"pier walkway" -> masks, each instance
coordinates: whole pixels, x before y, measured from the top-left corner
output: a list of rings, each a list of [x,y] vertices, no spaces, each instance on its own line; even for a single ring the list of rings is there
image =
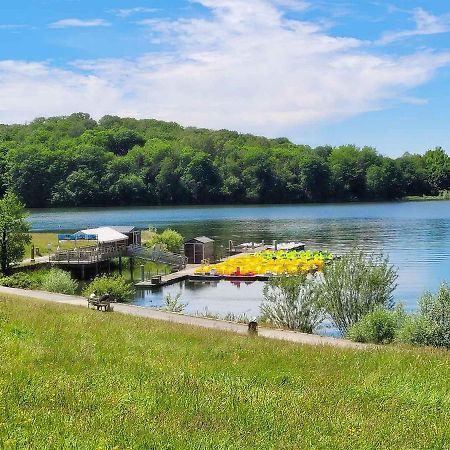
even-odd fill
[[[146,280],[135,283],[135,287],[142,288],[150,287],[163,286],[173,284],[184,280],[188,278],[194,274],[199,265],[195,264],[188,264],[185,268],[179,271],[169,274],[161,276],[161,282],[156,285],[151,282],[151,280]]]

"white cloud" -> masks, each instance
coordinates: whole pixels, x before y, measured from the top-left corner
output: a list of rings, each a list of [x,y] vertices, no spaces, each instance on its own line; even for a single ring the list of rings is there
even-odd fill
[[[371,45],[358,39],[332,36],[317,23],[287,19],[277,0],[197,0],[213,14],[208,18],[181,19],[174,21],[152,21],[149,27],[152,34],[171,48],[171,52],[150,53],[134,60],[101,60],[77,61],[67,70],[54,69],[49,63],[0,62],[0,122],[21,121],[44,115],[65,114],[75,111],[86,111],[97,117],[106,114],[113,114],[164,119],[191,125],[231,129],[267,135],[280,135],[294,129],[298,132],[311,126],[344,119],[369,111],[381,109],[395,102],[411,102],[411,90],[429,81],[438,69],[450,64],[450,52],[421,51],[398,57],[374,53]]]
[[[450,15],[439,16],[435,16],[420,8],[416,8],[413,13],[413,17],[416,24],[416,28],[411,30],[407,30],[395,32],[389,32],[384,34],[378,43],[386,44],[410,37],[445,33],[450,31]]]
[[[138,14],[149,13],[157,12],[159,10],[155,8],[136,7],[135,8],[121,9],[116,10],[114,11],[118,17],[126,18],[132,15]]]
[[[98,27],[111,26],[108,22],[103,19],[99,19],[83,20],[75,18],[69,18],[67,19],[63,19],[49,24],[49,28],[58,28],[81,27]]]

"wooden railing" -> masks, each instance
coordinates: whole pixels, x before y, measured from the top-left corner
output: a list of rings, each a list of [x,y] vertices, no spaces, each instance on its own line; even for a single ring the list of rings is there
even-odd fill
[[[145,247],[133,245],[128,247],[128,255],[143,259],[149,261],[168,265],[172,267],[178,268],[185,267],[187,263],[187,258],[183,255],[172,253],[167,251],[163,251],[158,249],[150,249]]]
[[[50,263],[62,265],[65,264],[91,264],[126,255],[127,249],[126,245],[112,246],[85,247],[69,250],[58,250],[55,254],[50,255],[49,259]]]

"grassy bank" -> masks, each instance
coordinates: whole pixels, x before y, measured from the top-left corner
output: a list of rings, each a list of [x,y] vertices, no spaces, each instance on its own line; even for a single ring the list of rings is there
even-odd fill
[[[432,195],[412,196],[407,196],[402,199],[404,201],[427,201],[446,200],[446,201],[450,200],[450,194],[445,194],[447,195],[438,195],[432,196]]]
[[[48,245],[49,243],[51,245],[51,249],[54,253],[58,246],[62,249],[73,249],[75,245],[74,241],[66,241],[58,242],[58,235],[56,232],[50,233],[39,233],[35,232],[31,233],[32,241],[25,249],[25,258],[30,258],[31,250],[31,246],[33,245],[37,248],[39,248],[39,253],[44,256],[49,254]],[[77,246],[80,247],[96,245],[96,241],[77,241]]]
[[[450,445],[450,362],[447,352],[426,350],[385,350],[360,351],[310,347],[246,337],[113,314],[104,314],[83,309],[4,297],[0,302],[0,398],[0,447],[11,448],[233,448],[282,449],[377,448],[444,448]]]

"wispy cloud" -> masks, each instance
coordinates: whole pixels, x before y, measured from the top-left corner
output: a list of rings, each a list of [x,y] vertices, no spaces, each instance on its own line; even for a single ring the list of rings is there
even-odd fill
[[[413,16],[416,26],[414,29],[385,33],[379,41],[380,44],[388,44],[403,39],[416,36],[420,36],[437,34],[449,32],[450,30],[450,15],[438,16],[433,15],[421,8],[416,8],[413,12]]]
[[[442,51],[415,51],[401,56],[386,54],[359,39],[331,35],[320,23],[310,20],[296,20],[289,18],[278,0],[195,0],[212,13],[208,17],[152,21],[148,29],[153,38],[161,41],[164,49],[129,60],[122,59],[78,61],[65,70],[56,69],[50,63],[0,62],[0,121],[21,121],[48,114],[64,114],[77,110],[84,110],[98,117],[104,114],[113,114],[174,120],[184,124],[236,130],[268,135],[279,135],[295,129],[297,134],[313,125],[342,120],[363,113],[391,106],[393,102],[410,102],[414,95],[413,89],[432,79],[438,69],[450,65],[450,53]]]
[[[93,19],[85,20],[74,18],[69,18],[67,19],[63,19],[49,24],[49,28],[58,28],[81,27],[101,27],[110,26],[110,23],[103,19]]]
[[[27,25],[21,24],[0,24],[0,29],[7,30],[13,30],[27,28]]]
[[[114,10],[114,13],[119,17],[125,18],[133,15],[140,14],[157,12],[158,10],[159,9],[155,8],[135,7],[135,8],[122,9]]]

